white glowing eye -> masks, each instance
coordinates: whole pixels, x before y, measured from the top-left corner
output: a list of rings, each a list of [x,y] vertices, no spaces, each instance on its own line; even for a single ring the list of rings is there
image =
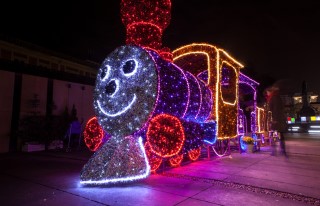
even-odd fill
[[[100,77],[102,81],[105,81],[109,76],[110,70],[110,66],[108,65],[104,66],[106,67],[101,68],[101,72]]]
[[[123,74],[128,77],[133,75],[137,72],[138,62],[136,60],[130,59],[129,61],[128,59],[122,67]]]

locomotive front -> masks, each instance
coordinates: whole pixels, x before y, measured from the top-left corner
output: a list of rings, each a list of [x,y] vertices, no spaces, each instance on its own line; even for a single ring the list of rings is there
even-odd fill
[[[212,106],[211,93],[204,83],[199,80],[189,73],[184,71],[175,65],[163,59],[156,53],[137,46],[128,45],[119,47],[109,55],[104,61],[98,72],[94,94],[94,107],[99,123],[106,132],[113,137],[123,137],[137,133],[143,130],[151,118],[159,114],[169,114],[180,119],[185,119],[198,122],[204,122],[209,115]]]
[[[153,112],[157,98],[158,88],[158,83],[157,70],[154,62],[151,56],[146,51],[139,47],[131,46],[122,46],[113,51],[104,61],[99,70],[96,81],[96,86],[94,92],[94,109],[98,118],[99,123],[106,132],[113,137],[124,137],[132,134],[141,129],[148,120]]]
[[[155,170],[161,163],[163,159],[169,159],[174,163],[181,162],[183,155],[188,153],[190,159],[195,160],[200,156],[200,148],[205,137],[215,138],[215,122],[206,122],[212,110],[213,104],[213,96],[206,84],[206,80],[202,80],[172,63],[172,55],[168,48],[163,48],[161,42],[162,31],[169,25],[171,4],[170,0],[159,0],[155,5],[153,0],[148,0],[141,3],[131,0],[121,0],[121,7],[122,20],[127,30],[126,46],[119,47],[109,54],[98,71],[94,93],[94,109],[97,117],[87,123],[86,130],[94,143],[99,142],[93,148],[98,149],[83,168],[80,175],[81,183],[86,184],[101,184],[135,180],[147,177],[151,170]],[[110,138],[104,144],[102,140],[96,140],[106,135]]]

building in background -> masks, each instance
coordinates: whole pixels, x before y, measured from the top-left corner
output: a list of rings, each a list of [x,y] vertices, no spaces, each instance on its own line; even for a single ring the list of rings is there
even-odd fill
[[[320,103],[318,99],[318,95],[312,92],[308,92],[306,88],[305,81],[302,87],[302,93],[294,93],[292,96],[288,95],[282,95],[282,98],[285,103],[286,112],[287,116],[287,120],[289,127],[289,132],[301,132],[316,133],[320,133]]]
[[[72,108],[80,121],[85,122],[94,115],[92,104],[92,96],[96,74],[99,64],[87,61],[83,61],[53,52],[28,43],[10,39],[0,40],[0,113],[1,117],[0,132],[0,153],[19,150],[25,141],[43,141],[47,143],[53,139],[57,139],[62,138],[65,127],[63,124],[68,123],[70,117]],[[31,126],[30,130],[26,130],[26,126]]]

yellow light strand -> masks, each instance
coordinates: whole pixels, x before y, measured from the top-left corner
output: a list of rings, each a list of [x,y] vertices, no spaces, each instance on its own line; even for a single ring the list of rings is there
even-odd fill
[[[176,63],[179,59],[188,55],[199,54],[204,54],[207,58],[207,62],[208,80],[207,84],[210,90],[215,97],[214,101],[215,101],[208,120],[215,120],[217,123],[217,132],[218,139],[226,139],[233,138],[237,136],[237,119],[238,87],[239,75],[240,69],[244,67],[242,64],[237,61],[232,57],[227,52],[212,45],[204,43],[195,43],[183,46],[173,51],[173,59]],[[226,64],[235,70],[235,86],[236,84],[235,93],[235,99],[232,103],[225,101],[222,96],[221,85],[221,77],[220,73],[222,69],[222,64]],[[228,121],[221,122],[219,113],[220,114],[227,117]]]

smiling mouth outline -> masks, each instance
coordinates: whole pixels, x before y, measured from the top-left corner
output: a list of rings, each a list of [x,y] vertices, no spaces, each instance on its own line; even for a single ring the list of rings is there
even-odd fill
[[[119,116],[120,115],[124,113],[129,109],[130,109],[132,105],[133,105],[136,100],[136,94],[134,94],[134,96],[130,103],[123,109],[120,111],[116,113],[112,114],[105,111],[102,107],[99,100],[97,101],[98,105],[99,108],[101,112],[108,116],[113,117]]]

